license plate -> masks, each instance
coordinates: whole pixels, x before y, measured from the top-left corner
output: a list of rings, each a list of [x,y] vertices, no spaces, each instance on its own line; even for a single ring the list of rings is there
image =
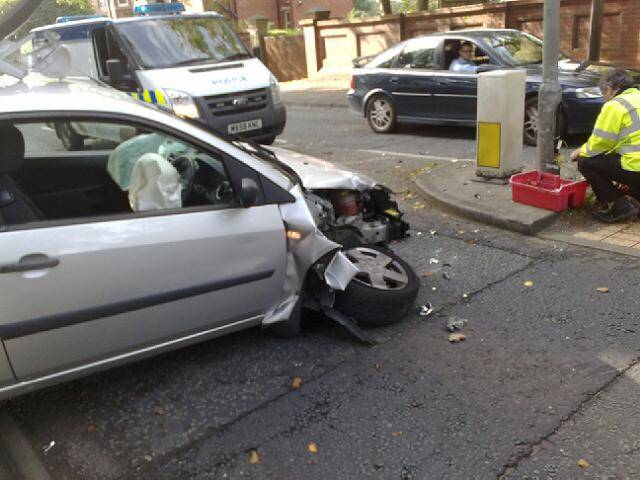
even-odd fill
[[[254,130],[261,129],[262,127],[262,121],[263,120],[259,119],[252,120],[230,124],[228,126],[228,133],[232,134],[236,134]]]

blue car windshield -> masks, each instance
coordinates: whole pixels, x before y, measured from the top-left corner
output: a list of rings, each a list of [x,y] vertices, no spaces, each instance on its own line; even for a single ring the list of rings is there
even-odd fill
[[[511,66],[519,66],[542,63],[543,53],[542,41],[532,36],[518,32],[492,32],[491,34],[484,37],[485,42],[490,45],[494,53],[498,56],[502,63]],[[568,58],[561,54],[559,60],[565,60]]]
[[[246,48],[230,26],[222,19],[213,17],[199,17],[178,16],[174,17],[150,18],[138,21],[126,22],[116,24],[116,28],[130,48],[143,68],[164,68],[203,63],[216,63],[247,58],[251,57]]]

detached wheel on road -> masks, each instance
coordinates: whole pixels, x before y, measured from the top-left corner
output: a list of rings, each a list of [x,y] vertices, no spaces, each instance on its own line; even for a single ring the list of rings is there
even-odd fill
[[[359,246],[345,251],[346,256],[361,270],[349,284],[344,292],[336,292],[335,307],[343,313],[357,320],[360,324],[377,326],[392,324],[401,320],[409,311],[413,305],[418,293],[419,281],[414,271],[406,262],[389,250],[380,247],[368,246]]]
[[[70,123],[63,122],[55,123],[55,130],[58,137],[61,141],[64,148],[68,151],[76,151],[84,149],[84,137],[75,132],[72,127]]]
[[[396,113],[394,105],[389,98],[383,95],[375,95],[367,102],[366,113],[367,120],[371,129],[377,133],[388,133],[394,131],[396,124]]]

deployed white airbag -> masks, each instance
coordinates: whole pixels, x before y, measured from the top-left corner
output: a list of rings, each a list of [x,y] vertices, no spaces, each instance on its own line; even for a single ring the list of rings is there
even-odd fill
[[[132,171],[128,197],[132,210],[137,212],[153,210],[178,208],[182,206],[180,177],[174,166],[157,153],[146,153],[137,160]]]

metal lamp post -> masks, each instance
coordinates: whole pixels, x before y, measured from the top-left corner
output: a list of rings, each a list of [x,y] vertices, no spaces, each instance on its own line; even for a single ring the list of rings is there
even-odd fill
[[[561,101],[561,89],[558,79],[558,71],[560,28],[560,0],[544,0],[544,7],[543,79],[539,94],[538,138],[537,142],[539,170],[544,171],[554,170],[555,138],[558,107]]]

